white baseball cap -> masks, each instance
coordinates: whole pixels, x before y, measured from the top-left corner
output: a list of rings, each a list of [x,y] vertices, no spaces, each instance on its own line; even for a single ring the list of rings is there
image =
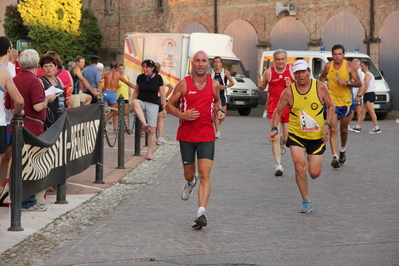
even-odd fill
[[[294,63],[293,68],[293,73],[294,73],[301,70],[305,70],[309,68],[309,64],[304,60],[298,60]]]
[[[100,69],[104,69],[104,65],[101,63],[97,63],[97,68]]]

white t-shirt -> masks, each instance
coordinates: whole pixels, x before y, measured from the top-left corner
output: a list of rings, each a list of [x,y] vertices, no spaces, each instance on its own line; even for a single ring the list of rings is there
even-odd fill
[[[15,66],[13,63],[9,62],[8,63],[8,69],[12,76],[13,77],[17,76],[16,75],[16,71]]]
[[[358,74],[358,75],[362,84],[364,84],[364,80],[365,74],[360,68],[357,70]],[[358,93],[359,87],[354,87],[352,88],[352,92],[354,96],[355,98]]]

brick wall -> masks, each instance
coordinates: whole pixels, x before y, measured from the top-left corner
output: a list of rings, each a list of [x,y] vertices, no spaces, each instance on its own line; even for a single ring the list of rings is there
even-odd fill
[[[123,40],[126,32],[182,32],[187,25],[193,22],[198,22],[204,25],[210,33],[214,31],[214,0],[164,0],[162,13],[156,7],[156,0],[85,0],[85,7],[89,7],[97,15],[104,38],[100,55],[107,62],[114,60],[123,61]],[[274,25],[286,15],[276,16],[276,1],[256,0],[218,0],[218,29],[221,34],[233,22],[237,20],[245,20],[253,26],[258,35],[260,44],[270,42],[270,35]],[[365,28],[368,37],[370,33],[370,11],[370,0],[305,0],[303,1],[295,1],[297,6],[297,13],[296,18],[304,23],[309,32],[311,40],[320,41],[324,24],[334,15],[344,12],[351,14],[358,18]],[[375,1],[375,28],[374,35],[378,40],[379,31],[388,15],[399,9],[399,1],[385,0]],[[378,42],[371,43],[371,54],[374,60],[378,63]],[[108,2],[114,7],[109,8],[105,6]],[[279,1],[286,5],[288,0]],[[310,51],[317,48],[310,47]]]

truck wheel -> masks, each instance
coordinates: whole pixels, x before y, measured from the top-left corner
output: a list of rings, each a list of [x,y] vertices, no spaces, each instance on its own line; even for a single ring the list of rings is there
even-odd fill
[[[383,120],[387,117],[387,113],[380,113],[378,114],[377,115],[377,119],[379,120]]]
[[[248,116],[250,114],[251,110],[251,108],[240,108],[239,107],[238,112],[240,115],[241,116]]]

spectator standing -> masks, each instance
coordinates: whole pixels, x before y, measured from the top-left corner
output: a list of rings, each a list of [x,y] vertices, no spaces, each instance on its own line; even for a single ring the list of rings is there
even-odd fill
[[[102,94],[102,86],[101,81],[102,83],[100,72],[97,67],[97,65],[99,58],[97,55],[90,55],[90,66],[84,69],[83,69],[82,73],[83,77],[87,80],[90,85],[90,86],[85,85],[84,83],[85,89],[85,93],[89,94],[92,98],[91,103],[95,103],[98,101],[97,97]]]
[[[159,108],[157,128],[158,132],[158,137],[155,144],[160,145],[165,144],[167,143],[165,139],[163,138],[164,120],[165,119],[167,114],[166,109],[162,108],[161,102],[159,102],[160,108]],[[165,87],[165,96],[167,100],[173,91],[174,87],[172,83],[170,83],[166,77],[160,74],[159,73],[161,69],[161,65],[159,63],[155,63],[155,72],[161,76]]]
[[[113,61],[110,65],[110,71],[102,74],[100,78],[104,79],[104,87],[103,94],[106,95],[103,99],[105,107],[110,106],[115,108],[119,108],[118,107],[116,92],[119,86],[119,82],[123,82],[128,86],[133,87],[134,85],[125,79],[117,70],[117,63]],[[112,110],[107,116],[107,122],[112,116],[113,118],[114,134],[118,126],[118,115],[117,111]],[[124,129],[119,129],[122,130]]]
[[[86,105],[91,103],[92,101],[92,96],[86,93],[83,93],[81,87],[85,86],[86,88],[90,88],[90,91],[94,91],[90,84],[83,76],[81,71],[85,66],[85,61],[84,57],[80,56],[78,56],[75,60],[75,67],[72,68],[70,72],[71,75],[73,80],[73,100],[72,107],[78,107],[83,103]]]
[[[40,81],[36,78],[37,68],[40,59],[38,54],[35,50],[27,49],[20,53],[18,61],[20,62],[21,68],[21,72],[13,79],[16,86],[24,99],[25,105],[24,109],[26,114],[23,117],[24,127],[34,135],[37,136],[41,135],[44,131],[44,123],[46,119],[46,109],[48,102],[53,102],[55,99],[55,94],[51,94],[46,96]],[[35,195],[22,199],[22,211],[45,211],[47,208],[38,205]],[[15,103],[8,97],[6,97],[6,107],[14,108]]]
[[[14,102],[14,108],[12,111],[13,114],[23,115],[24,100],[21,94],[20,94],[13,81],[13,78],[7,67],[9,60],[9,55],[12,50],[12,43],[8,38],[4,36],[0,36],[0,152],[1,156],[0,171],[0,186],[2,186],[7,175],[8,167],[8,163],[11,157],[11,143],[10,134],[7,134],[7,124],[9,125],[10,116],[7,119],[7,113],[4,100],[6,95],[11,98]],[[2,190],[0,189],[0,195]],[[6,152],[6,154],[2,153]]]
[[[38,78],[45,92],[52,87],[58,88],[63,90],[64,86],[63,82],[55,74],[57,70],[56,60],[51,56],[47,55],[47,56],[42,57],[39,63],[41,67],[43,75]],[[66,92],[64,92],[52,102],[47,103],[48,109],[47,111],[52,113],[54,117],[54,123],[58,118],[58,110],[59,106],[64,104],[63,98],[65,98]]]
[[[149,133],[148,142],[148,152],[146,158],[148,160],[153,160],[152,150],[155,140],[155,132],[157,125],[157,118],[159,110],[159,104],[158,91],[160,94],[162,107],[164,108],[166,104],[165,93],[162,77],[154,72],[155,64],[152,60],[143,60],[142,65],[144,72],[137,77],[137,84],[133,94],[132,106],[131,111],[133,110],[142,124],[142,130]],[[143,115],[145,111],[147,115]]]
[[[129,122],[128,116],[129,112],[129,105],[130,99],[132,99],[134,87],[130,87],[125,83],[121,81],[119,81],[119,87],[117,88],[116,95],[118,101],[120,95],[124,96],[124,114],[126,126],[125,131],[126,133],[128,128]],[[126,81],[130,81],[128,76],[126,75],[125,74],[125,67],[123,64],[119,64],[117,68],[117,71],[123,76]]]

